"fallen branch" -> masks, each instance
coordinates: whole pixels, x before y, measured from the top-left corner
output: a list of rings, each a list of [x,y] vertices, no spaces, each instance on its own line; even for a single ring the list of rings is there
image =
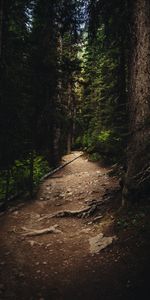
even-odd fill
[[[76,160],[80,157],[83,156],[83,153],[82,153],[76,157],[74,157],[71,161],[67,162],[66,162],[63,164],[59,166],[55,169],[51,171],[47,174],[42,177],[40,181],[40,182],[44,182],[43,181],[59,171],[60,170]]]
[[[40,229],[37,230],[35,229],[29,229],[25,227],[22,227],[23,230],[27,232],[23,233],[21,233],[25,236],[37,236],[50,233],[61,233],[61,231],[55,228],[59,226],[57,225],[55,225],[48,228]]]

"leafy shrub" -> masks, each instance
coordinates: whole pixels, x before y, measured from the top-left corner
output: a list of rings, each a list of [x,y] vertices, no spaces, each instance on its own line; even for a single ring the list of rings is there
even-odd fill
[[[11,169],[10,171],[9,186],[9,195],[11,195],[28,190],[30,186],[30,159],[25,159],[23,160],[16,160],[14,165]],[[36,154],[34,155],[33,178],[33,183],[34,187],[38,185],[40,181],[40,180],[44,175],[50,171],[50,169],[47,161],[41,156],[36,156]],[[4,199],[5,198],[6,188],[6,175],[7,171],[4,171],[0,173],[0,200]]]
[[[99,153],[94,153],[90,155],[90,160],[94,162],[99,161],[100,161],[102,157],[101,156]]]
[[[112,130],[101,130],[98,128],[92,131],[91,129],[86,132],[85,132],[83,136],[79,136],[76,140],[76,147],[81,147],[85,150],[90,154],[93,156],[90,156],[92,160],[99,160],[102,158],[108,162],[111,163],[115,163],[117,162],[119,157],[121,157],[123,149],[122,148],[122,141],[118,134],[116,133]]]

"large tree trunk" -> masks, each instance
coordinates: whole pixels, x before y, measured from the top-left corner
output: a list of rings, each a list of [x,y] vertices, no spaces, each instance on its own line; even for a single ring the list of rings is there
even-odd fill
[[[129,91],[130,126],[130,138],[127,153],[127,170],[125,178],[125,183],[123,191],[123,204],[128,201],[138,201],[150,192],[148,188],[150,177],[150,103],[150,4],[149,0],[134,0],[133,8],[132,31],[133,33],[132,40],[130,68]]]

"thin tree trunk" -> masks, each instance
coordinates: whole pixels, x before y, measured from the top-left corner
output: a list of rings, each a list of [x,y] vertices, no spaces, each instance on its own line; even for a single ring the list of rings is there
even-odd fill
[[[6,176],[6,184],[5,197],[5,204],[7,204],[8,196],[9,198],[9,193],[10,179],[10,171],[8,168]]]
[[[4,4],[3,0],[1,0],[0,9],[0,58],[1,60],[2,52],[2,39],[3,25],[3,2]]]
[[[125,179],[125,184],[123,190],[123,204],[128,201],[135,201],[149,193],[150,167],[149,169],[150,163],[150,115],[150,4],[149,0],[138,0],[133,2],[132,36],[131,59],[130,63],[129,94],[130,123],[130,139],[127,152],[127,171]]]
[[[72,89],[71,84],[72,83],[68,82],[68,114],[69,124],[68,128],[67,141],[67,154],[70,154],[71,153],[72,143]]]
[[[58,62],[58,73],[59,75],[57,85],[57,92],[55,106],[54,112],[55,111],[54,115],[55,115],[53,122],[53,136],[52,155],[52,163],[53,167],[56,167],[58,165],[60,158],[60,146],[61,130],[61,126],[60,124],[59,117],[57,115],[58,106],[59,107],[61,107],[62,93],[62,55],[63,47],[61,33],[59,33],[58,36],[57,44]],[[58,118],[56,120],[57,116]]]
[[[60,158],[60,140],[61,132],[59,127],[56,121],[56,125],[53,128],[53,167],[56,167],[58,165]]]
[[[35,151],[31,150],[30,157],[30,168],[29,183],[29,191],[31,199],[33,197],[34,183],[34,152]]]
[[[73,100],[73,107],[72,112],[73,110],[72,119],[72,146],[73,146],[75,142],[75,138],[76,126],[76,100],[74,95]]]
[[[72,141],[72,137],[71,132],[68,132],[67,139],[67,154],[70,154],[71,153]]]

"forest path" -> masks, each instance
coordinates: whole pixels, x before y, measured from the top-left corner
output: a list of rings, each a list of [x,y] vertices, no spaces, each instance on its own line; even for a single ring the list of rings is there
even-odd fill
[[[83,155],[65,167],[48,179],[42,184],[36,200],[29,203],[25,203],[8,212],[0,218],[0,234],[1,238],[0,265],[1,280],[0,285],[0,299],[3,300],[9,299],[14,300],[70,300],[87,299],[91,300],[124,299],[128,296],[128,290],[126,286],[128,282],[128,274],[124,277],[123,272],[127,261],[121,263],[118,269],[118,262],[120,255],[120,250],[117,245],[118,241],[114,237],[114,242],[111,243],[114,236],[113,227],[114,219],[112,205],[110,202],[110,192],[118,187],[117,179],[108,176],[109,169],[102,167],[95,163],[89,161]],[[62,217],[53,216],[61,211],[78,211],[88,207],[89,204],[96,203],[102,202],[93,215],[82,214],[78,216]],[[104,243],[110,242],[110,245],[98,253],[94,253],[95,249],[90,248],[91,238],[99,236],[101,241],[101,234],[111,239],[104,238]],[[35,233],[42,229],[52,229],[52,233],[38,235],[32,236],[31,229]],[[63,158],[63,162],[69,161],[81,154],[78,152],[75,152]]]

